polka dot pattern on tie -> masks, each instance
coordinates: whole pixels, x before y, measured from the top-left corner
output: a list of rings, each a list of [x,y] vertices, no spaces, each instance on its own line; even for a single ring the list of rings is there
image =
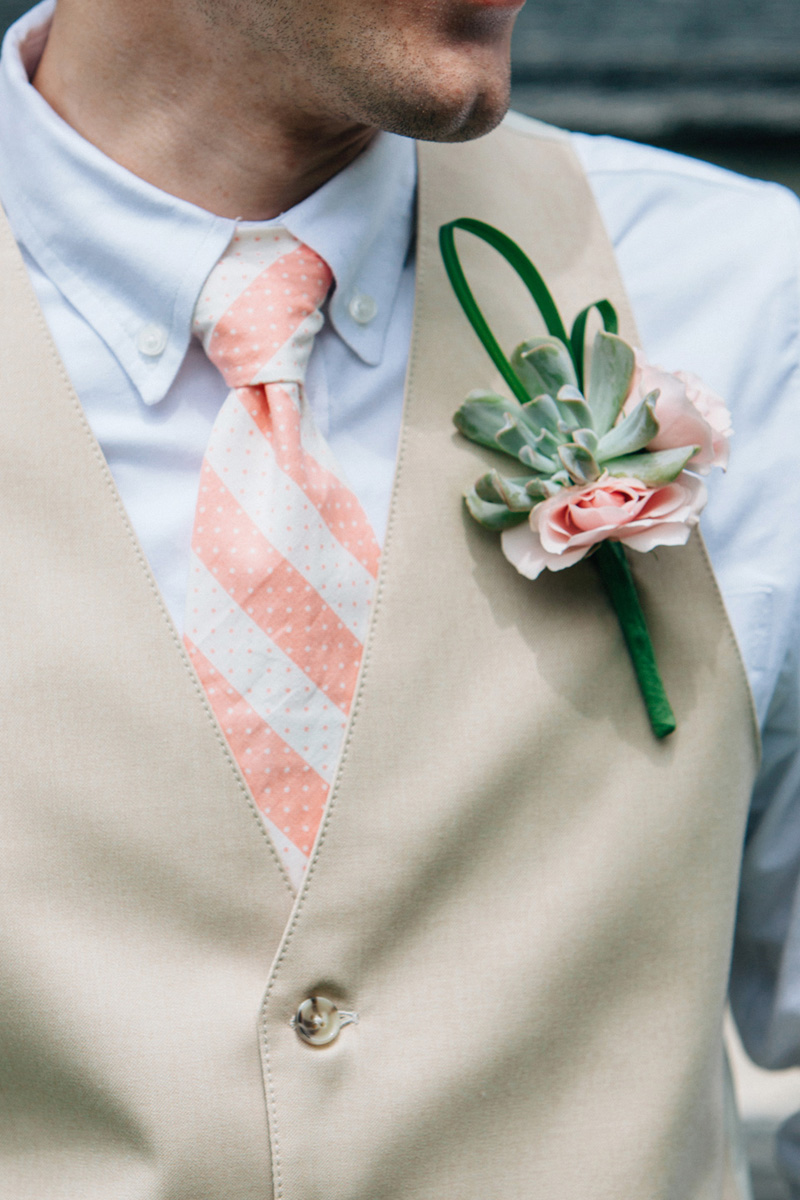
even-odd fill
[[[379,561],[379,547],[361,505],[339,472],[306,404],[303,380],[314,337],[323,323],[320,309],[332,281],[325,262],[285,230],[249,228],[238,232],[205,284],[195,310],[194,330],[231,389],[213,428],[202,469],[194,527],[184,640],[212,707],[295,888],[300,885],[327,802],[355,692]]]

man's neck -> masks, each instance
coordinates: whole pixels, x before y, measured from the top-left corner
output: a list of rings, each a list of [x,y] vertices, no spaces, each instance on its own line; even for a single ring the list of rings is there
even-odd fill
[[[146,46],[141,40],[142,20],[127,21],[123,10],[111,5],[102,23],[79,21],[81,0],[61,0],[33,82],[50,106],[83,137],[130,171],[165,191],[223,217],[267,220],[296,205],[355,158],[377,132],[372,128],[322,117],[314,109],[313,98],[297,92],[302,84],[277,55],[265,56],[264,49],[233,38],[201,19],[175,27],[174,16],[152,5]]]

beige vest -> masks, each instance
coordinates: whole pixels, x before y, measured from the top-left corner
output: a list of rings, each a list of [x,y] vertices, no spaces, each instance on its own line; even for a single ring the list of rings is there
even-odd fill
[[[610,246],[570,146],[553,136],[508,127],[472,145],[421,146],[416,317],[397,476],[375,612],[342,761],[306,885],[296,903],[170,622],[99,450],[54,350],[10,234],[3,232],[0,337],[0,650],[5,690],[0,742],[0,1197],[16,1200],[665,1200],[717,1200],[734,1195],[722,1131],[721,1025],[743,826],[758,753],[750,701],[737,650],[700,542],[632,558],[679,731],[663,744],[652,738],[617,626],[590,564],[529,583],[503,560],[497,539],[466,518],[460,497],[491,456],[456,435],[450,415],[470,388],[492,382],[492,370],[447,287],[436,244],[439,223],[465,214],[489,220],[518,240],[542,269],[568,318],[588,301],[609,295],[634,333]],[[507,344],[538,327],[509,272],[476,244],[466,249],[477,292]],[[305,1046],[289,1024],[299,1002],[320,993],[360,1016],[327,1048]]]

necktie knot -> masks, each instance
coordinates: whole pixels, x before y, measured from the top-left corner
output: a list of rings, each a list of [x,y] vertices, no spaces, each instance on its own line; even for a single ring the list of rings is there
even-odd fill
[[[332,282],[332,273],[323,259],[284,228],[238,229],[228,248],[207,279],[195,308],[192,328],[231,389],[274,382],[303,382],[314,337],[324,321],[320,309]]]

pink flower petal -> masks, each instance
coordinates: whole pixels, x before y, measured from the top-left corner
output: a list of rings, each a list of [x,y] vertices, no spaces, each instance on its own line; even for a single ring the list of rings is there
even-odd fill
[[[714,466],[727,467],[729,451],[728,444],[732,432],[730,414],[722,398],[707,388],[697,376],[687,372],[668,373],[659,367],[648,364],[641,352],[636,350],[636,365],[629,394],[624,406],[625,413],[632,411],[646,395],[657,390],[659,394],[655,404],[655,415],[660,430],[647,446],[650,451],[696,445],[700,448],[690,461],[690,469],[706,474]]]
[[[510,563],[524,576],[530,579],[535,579],[546,569],[556,571],[564,569],[576,563],[585,556],[589,547],[572,550],[566,553],[551,553],[545,550],[537,533],[527,524],[522,524],[503,531],[501,538],[502,551]]]
[[[578,561],[603,540],[618,540],[639,551],[647,551],[659,545],[684,544],[706,501],[706,490],[700,478],[684,472],[672,483],[651,489],[635,479],[612,479],[605,477],[595,483],[567,488],[534,507],[527,522],[502,533],[503,553],[523,575],[534,580],[544,570],[562,570]]]

